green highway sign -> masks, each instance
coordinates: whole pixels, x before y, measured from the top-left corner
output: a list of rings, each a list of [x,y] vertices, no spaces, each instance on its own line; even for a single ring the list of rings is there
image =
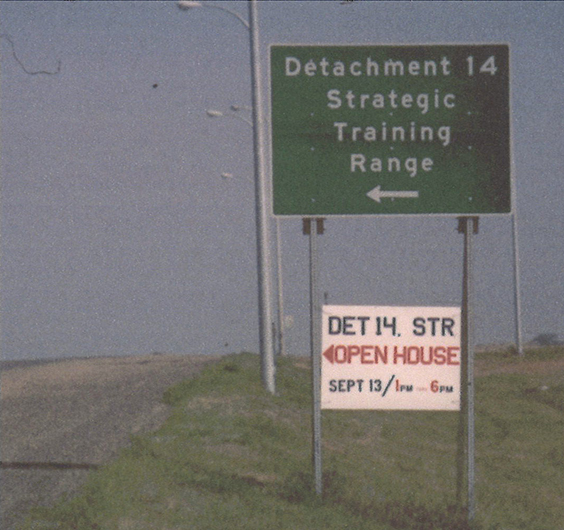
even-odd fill
[[[301,216],[416,214],[477,215],[511,213],[509,73],[509,50],[507,45],[407,45],[403,46],[333,45],[272,45],[270,49],[273,210],[276,216]]]

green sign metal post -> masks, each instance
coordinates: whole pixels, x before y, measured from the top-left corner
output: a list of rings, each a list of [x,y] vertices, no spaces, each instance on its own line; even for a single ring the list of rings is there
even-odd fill
[[[270,51],[272,130],[273,211],[278,216],[325,216],[409,214],[476,215],[511,213],[511,199],[509,113],[509,50],[507,45],[333,46],[304,45],[272,45]]]
[[[461,413],[458,433],[457,478],[457,499],[462,504],[463,492],[464,472],[467,472],[467,512],[469,521],[474,520],[476,509],[475,482],[475,399],[474,376],[474,349],[473,330],[474,326],[473,309],[473,234],[478,234],[479,217],[465,217],[458,218],[459,223],[458,231],[464,235],[463,279],[462,292],[462,336]],[[466,467],[464,463],[464,457],[466,453]]]
[[[321,497],[323,493],[322,472],[322,438],[321,431],[322,427],[321,416],[321,359],[319,353],[321,349],[321,310],[319,302],[319,295],[318,278],[319,272],[318,267],[317,234],[324,234],[324,219],[307,219],[303,218],[303,233],[309,236],[310,288],[310,330],[312,369],[313,406],[312,415],[312,455],[315,489],[317,495]]]

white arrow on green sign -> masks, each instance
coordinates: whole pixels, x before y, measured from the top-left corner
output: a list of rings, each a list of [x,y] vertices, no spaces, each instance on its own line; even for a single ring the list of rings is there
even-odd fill
[[[420,196],[418,191],[383,191],[380,186],[376,186],[374,189],[367,193],[367,196],[379,203],[381,202],[381,199],[386,198],[392,199],[399,198],[411,198],[416,199]]]

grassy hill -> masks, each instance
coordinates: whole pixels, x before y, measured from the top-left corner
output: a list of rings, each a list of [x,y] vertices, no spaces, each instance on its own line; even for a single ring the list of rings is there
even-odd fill
[[[364,411],[323,411],[324,500],[319,500],[313,492],[311,453],[311,394],[309,362],[302,358],[281,358],[277,374],[278,397],[269,395],[261,388],[258,356],[251,354],[229,355],[205,370],[197,379],[186,381],[168,390],[164,397],[172,412],[166,424],[155,433],[133,437],[131,445],[115,461],[92,474],[81,494],[54,507],[34,509],[22,529],[188,530],[341,529],[464,530],[467,526],[464,510],[456,504],[456,446],[458,412]],[[564,347],[532,349],[523,359],[501,351],[478,354],[476,389],[476,528],[487,530],[564,530]]]

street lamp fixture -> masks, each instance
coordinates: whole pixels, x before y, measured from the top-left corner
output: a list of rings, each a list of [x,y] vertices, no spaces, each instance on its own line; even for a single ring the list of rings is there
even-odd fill
[[[183,11],[187,11],[194,8],[214,8],[228,13],[235,17],[248,29],[250,29],[249,22],[242,17],[237,13],[223,6],[213,4],[203,3],[199,1],[183,0],[178,0],[177,3],[178,8]]]
[[[188,10],[192,8],[202,7],[202,3],[197,1],[181,0],[177,2],[179,9],[184,10]]]

